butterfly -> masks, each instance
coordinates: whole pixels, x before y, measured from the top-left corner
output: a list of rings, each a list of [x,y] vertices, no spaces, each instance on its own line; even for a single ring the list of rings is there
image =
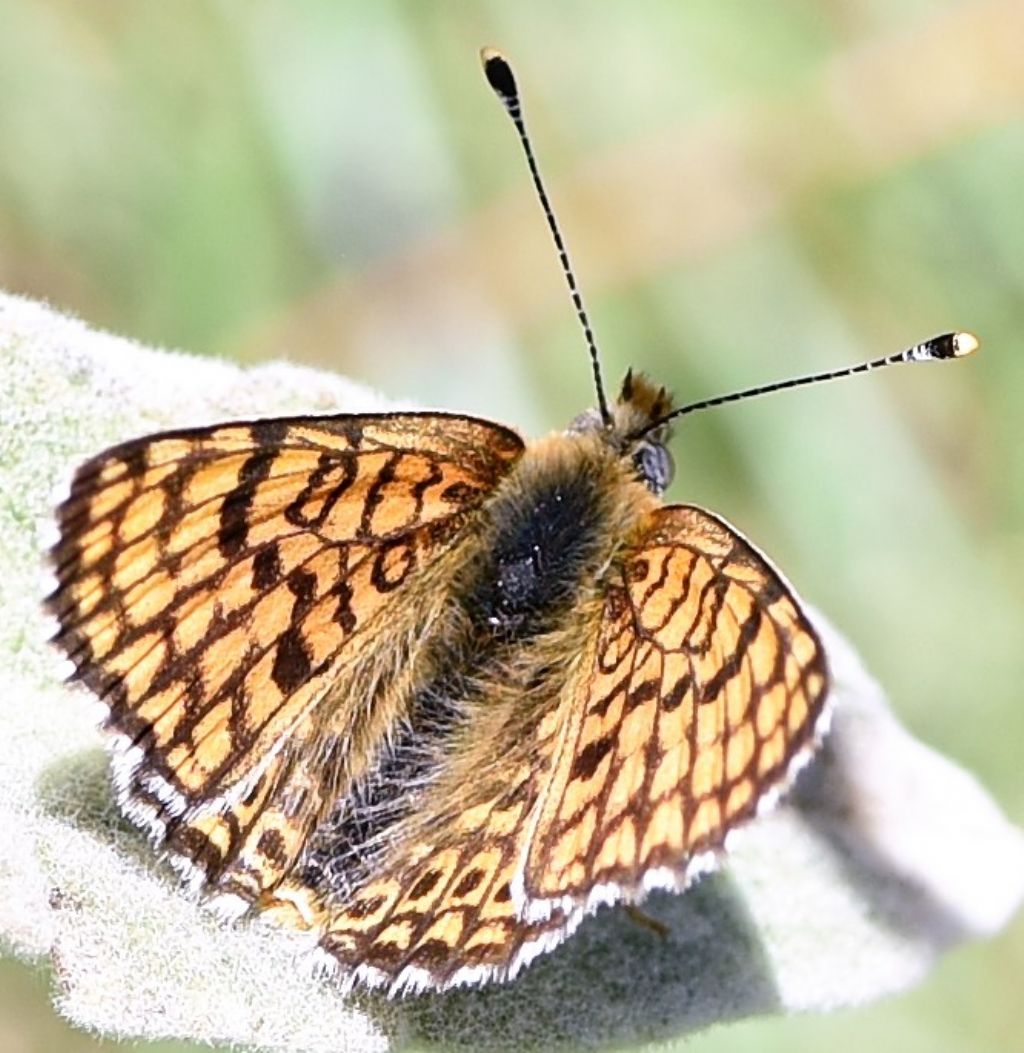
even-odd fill
[[[118,804],[223,915],[258,913],[316,936],[320,964],[344,986],[384,987],[392,994],[508,979],[563,940],[599,904],[638,904],[654,889],[681,890],[718,861],[728,836],[778,797],[820,738],[830,684],[827,656],[799,598],[767,560],[727,522],[700,507],[661,501],[672,475],[669,423],[682,414],[746,396],[893,363],[959,357],[977,346],[970,334],[948,334],[873,363],[676,408],[665,389],[629,372],[611,404],[604,394],[593,338],[525,132],[513,72],[502,55],[483,52],[484,71],[519,132],[589,345],[599,403],[561,432],[529,444],[506,426],[468,416],[434,412],[324,415],[234,422],[155,434],[114,446],[82,464],[56,514],[60,535],[50,554],[57,583],[46,604],[60,626],[53,641],[74,664],[74,676],[101,700]]]

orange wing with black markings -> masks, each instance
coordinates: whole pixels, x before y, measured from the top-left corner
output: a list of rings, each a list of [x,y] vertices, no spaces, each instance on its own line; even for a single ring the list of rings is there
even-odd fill
[[[556,911],[532,921],[524,920],[514,890],[532,810],[538,799],[559,734],[555,712],[549,712],[524,729],[519,740],[510,740],[493,727],[502,748],[500,771],[480,766],[476,780],[449,795],[452,805],[443,815],[433,811],[415,826],[416,837],[403,837],[401,830],[394,832],[398,851],[346,901],[329,908],[319,940],[327,972],[339,972],[345,985],[385,986],[392,993],[479,983],[486,979],[513,977],[524,965],[565,938],[578,920]],[[309,901],[308,890],[286,881],[279,892],[293,902]]]
[[[445,601],[450,560],[459,560],[462,535],[472,516],[517,461],[524,447],[516,433],[493,423],[443,414],[412,413],[266,420],[167,433],[116,446],[82,465],[58,514],[61,537],[52,554],[58,585],[47,604],[61,626],[55,640],[107,709],[106,726],[119,737],[115,776],[125,811],[187,859],[228,867],[249,836],[263,841],[267,856],[293,856],[304,831],[289,829],[286,800],[295,814],[316,818],[315,797],[339,792],[367,760],[374,741],[401,716],[401,677]],[[338,753],[330,787],[313,786],[295,758],[311,739]],[[388,632],[373,648],[364,644],[386,619]],[[311,716],[326,698],[328,714]]]
[[[604,614],[593,664],[571,688],[565,719],[571,722],[537,820],[524,875],[525,915],[536,918],[586,903],[640,899],[651,887],[681,888],[723,845],[726,835],[784,787],[813,742],[828,690],[828,674],[822,645],[787,585],[756,551],[721,520],[693,506],[669,506],[649,514],[607,582]]]
[[[574,656],[549,704],[537,706],[521,688],[515,700],[496,694],[476,720],[471,751],[453,750],[446,779],[422,800],[410,837],[393,830],[396,851],[350,898],[329,911],[321,940],[327,965],[351,982],[386,986],[392,991],[448,986],[514,976],[532,958],[567,938],[588,908],[619,899],[636,902],[653,887],[681,887],[728,833],[783,787],[813,737],[827,689],[827,669],[817,638],[788,588],[758,554],[721,521],[696,508],[674,507],[651,512],[601,584],[604,600],[573,612]],[[541,644],[560,654],[563,644],[554,636]],[[301,902],[304,890],[286,885],[289,897]],[[485,760],[497,742],[500,765]],[[558,666],[539,656],[538,667]]]

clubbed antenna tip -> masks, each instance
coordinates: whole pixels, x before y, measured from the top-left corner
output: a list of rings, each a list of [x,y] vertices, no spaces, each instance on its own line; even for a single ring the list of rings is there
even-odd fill
[[[977,351],[980,345],[978,338],[969,332],[956,332],[937,337],[919,346],[919,354],[915,356],[913,348],[910,353],[910,357],[917,357],[921,359],[939,360],[965,357]]]
[[[492,88],[504,104],[508,107],[518,102],[518,89],[512,69],[506,59],[497,49],[490,47],[483,47],[480,52],[480,56],[486,78]]]
[[[895,365],[948,360],[966,357],[979,349],[980,341],[970,332],[950,332],[936,336],[891,355],[847,367],[774,382],[692,403],[674,410],[631,435],[631,439],[638,439],[675,418],[723,405],[786,390],[827,382]]]

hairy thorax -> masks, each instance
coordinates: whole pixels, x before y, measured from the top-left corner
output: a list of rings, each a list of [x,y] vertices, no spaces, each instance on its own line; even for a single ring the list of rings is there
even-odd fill
[[[534,635],[563,612],[564,607],[596,580],[620,546],[629,538],[644,513],[658,503],[634,476],[630,465],[596,434],[579,434],[568,439],[560,434],[529,447],[519,465],[500,487],[486,510],[480,556],[468,568],[458,598],[473,621],[501,637],[522,639]]]

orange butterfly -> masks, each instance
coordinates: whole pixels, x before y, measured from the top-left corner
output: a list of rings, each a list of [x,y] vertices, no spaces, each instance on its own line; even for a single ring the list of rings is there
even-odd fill
[[[415,990],[509,978],[602,903],[639,903],[652,889],[680,889],[715,862],[728,834],[783,791],[818,738],[830,682],[822,645],[788,584],[748,542],[709,511],[660,501],[673,471],[666,443],[671,418],[725,401],[894,363],[960,357],[978,346],[969,334],[946,334],[887,359],[673,409],[666,392],[629,373],[614,404],[605,400],[593,338],[526,135],[512,71],[500,54],[484,51],[484,71],[515,123],[587,337],[600,403],[563,432],[528,445],[512,430],[488,421],[440,413],[316,416],[234,423],[149,436],[111,448],[81,466],[58,513],[60,539],[51,552],[59,585],[46,602],[61,626],[55,640],[105,707],[118,802],[196,887],[208,889],[226,914],[255,910],[318,935],[321,961],[345,983]]]

